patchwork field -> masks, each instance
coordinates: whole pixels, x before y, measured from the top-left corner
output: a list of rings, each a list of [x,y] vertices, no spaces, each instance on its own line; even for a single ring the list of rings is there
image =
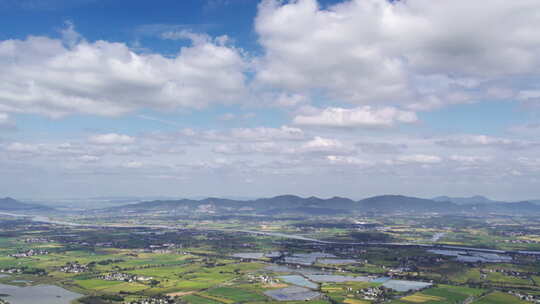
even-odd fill
[[[512,295],[506,293],[498,292],[494,292],[487,295],[472,303],[473,304],[525,304],[530,302],[524,301],[523,301]]]
[[[485,290],[458,286],[444,285],[439,285],[439,286],[421,291],[408,296],[402,298],[394,303],[406,303],[447,304],[453,304],[462,303],[468,299],[472,299],[481,295]]]

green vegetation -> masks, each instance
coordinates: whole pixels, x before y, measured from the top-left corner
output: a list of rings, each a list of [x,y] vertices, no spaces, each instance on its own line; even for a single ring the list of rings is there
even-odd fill
[[[210,299],[206,297],[203,297],[195,295],[188,295],[181,298],[188,303],[193,304],[222,304],[224,303],[214,300]]]
[[[266,297],[256,293],[241,289],[236,288],[222,287],[212,289],[207,292],[211,296],[221,297],[232,300],[236,303],[238,302],[257,301],[262,301],[266,300]]]
[[[529,302],[523,301],[512,295],[506,293],[498,292],[493,292],[472,303],[473,304],[524,304]]]

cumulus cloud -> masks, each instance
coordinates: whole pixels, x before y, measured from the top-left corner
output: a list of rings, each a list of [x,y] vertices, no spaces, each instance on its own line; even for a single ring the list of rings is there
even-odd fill
[[[343,144],[338,140],[326,138],[321,137],[317,136],[303,145],[303,147],[308,149],[315,148],[315,149],[320,148],[338,148],[343,146]]]
[[[135,138],[127,135],[114,133],[108,133],[106,134],[99,134],[91,136],[88,139],[89,142],[95,144],[106,145],[129,144],[133,143],[135,142]]]
[[[310,115],[299,115],[295,117],[293,121],[295,124],[302,125],[333,127],[390,127],[397,123],[413,123],[418,121],[416,113],[408,111],[403,111],[393,107],[373,108],[369,106],[364,106],[350,109],[331,107],[321,110],[318,113]]]
[[[519,75],[528,75],[537,80],[540,70],[540,37],[535,34],[540,22],[536,15],[540,5],[536,0],[521,0],[517,1],[495,0],[489,4],[460,0],[439,2],[427,0],[393,1],[381,0],[349,0],[323,8],[314,0],[283,1],[265,0],[260,4],[255,26],[266,55],[259,62],[256,79],[261,83],[294,91],[316,90],[325,92],[331,97],[357,104],[382,102],[407,104],[418,110],[425,110],[451,103],[471,102],[492,97],[493,87],[504,88],[512,77]],[[530,86],[538,81],[522,82],[517,86]],[[526,97],[532,94],[521,94]]]
[[[184,47],[173,57],[166,57],[159,54],[136,54],[126,44],[103,41],[88,42],[78,36],[70,24],[64,32],[64,39],[31,36],[23,40],[5,40],[0,42],[0,111],[5,112],[36,113],[57,117],[73,113],[81,113],[110,116],[118,115],[142,108],[168,109],[179,108],[203,108],[211,104],[238,102],[245,91],[245,62],[240,50],[225,44],[224,38],[213,39],[206,36],[184,34],[183,38],[190,39],[192,45]]]
[[[149,52],[138,54],[126,44],[103,41],[86,41],[75,29],[72,23],[67,23],[60,39],[32,36],[22,40],[14,39],[0,41],[0,112],[38,113],[55,117],[76,113],[115,116],[143,108],[162,109],[188,108],[198,109],[217,104],[237,103],[247,99],[255,99],[283,107],[296,107],[322,94],[337,102],[347,101],[353,104],[386,104],[414,110],[427,110],[449,104],[473,102],[490,98],[513,98],[529,101],[538,99],[537,85],[540,72],[540,39],[536,33],[540,20],[534,16],[540,5],[536,0],[493,0],[488,7],[484,3],[459,0],[437,3],[427,0],[396,1],[378,0],[347,0],[322,8],[316,0],[281,1],[277,0],[263,0],[259,6],[255,26],[263,53],[261,57],[249,57],[244,50],[234,46],[227,35],[215,37],[186,30],[185,26],[175,27],[157,26],[163,39],[182,39],[192,42],[171,57]],[[271,91],[272,98],[266,98],[252,87],[262,87]],[[511,81],[518,76],[524,81]],[[251,86],[252,77],[257,85]]]
[[[293,150],[297,153],[313,153],[320,154],[318,153],[327,154],[345,154],[350,152],[350,149],[338,139],[327,138],[319,136],[315,136],[314,138],[302,144],[300,148]]]

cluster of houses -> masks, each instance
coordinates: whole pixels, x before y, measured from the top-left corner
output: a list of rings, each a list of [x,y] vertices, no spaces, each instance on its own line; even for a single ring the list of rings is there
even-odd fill
[[[252,274],[249,274],[247,277],[251,284],[252,283],[259,282],[264,284],[271,285],[278,284],[279,282],[275,279],[272,277],[265,274],[256,275]]]
[[[386,273],[384,273],[388,276],[391,276],[399,274],[401,274],[413,271],[413,270],[410,266],[406,266],[394,267],[393,268],[382,265],[381,267],[386,270]]]
[[[153,245],[149,245],[148,248],[138,250],[139,252],[148,253],[165,254],[169,254],[175,252],[174,249],[183,247],[180,245],[178,245],[174,243],[165,243],[163,244]]]
[[[519,291],[509,291],[508,293],[513,295],[521,299],[522,300],[531,302],[536,303],[540,303],[540,297],[532,295],[524,294]]]
[[[379,287],[368,287],[370,288],[361,289],[358,293],[362,294],[362,297],[366,300],[376,300],[383,296],[385,292],[386,291]]]
[[[501,243],[519,244],[538,244],[539,242],[535,240],[525,239],[507,239],[505,240],[497,240],[495,241]]]
[[[111,242],[98,242],[94,244],[96,245],[94,246],[99,247],[112,247],[115,245]]]
[[[37,243],[47,243],[52,242],[49,239],[45,238],[37,237],[39,238],[27,238],[23,239],[23,242],[28,244]]]
[[[500,232],[500,234],[501,236],[514,237],[524,236],[528,234],[526,231],[504,231]]]
[[[495,268],[491,269],[481,269],[481,274],[486,275],[487,278],[487,273],[501,273],[505,275],[523,279],[529,279],[529,274],[527,273],[516,271],[505,269],[499,268]]]
[[[77,262],[69,262],[65,265],[61,267],[60,267],[59,271],[66,273],[81,273],[85,272],[89,270],[89,266],[80,264]]]
[[[9,255],[10,257],[19,258],[35,256],[42,255],[48,255],[49,253],[49,252],[45,250],[33,249],[29,249],[29,250],[22,252],[11,254]]]
[[[120,281],[131,282],[148,281],[153,279],[153,277],[149,277],[137,275],[123,273],[113,272],[115,273],[110,273],[102,275],[98,277],[100,279],[110,281]]]
[[[16,268],[2,268],[1,270],[0,268],[0,273],[4,273],[13,274],[22,273],[22,269]]]
[[[166,296],[157,296],[148,298],[145,299],[128,302],[128,304],[172,304],[177,303],[172,297]]]

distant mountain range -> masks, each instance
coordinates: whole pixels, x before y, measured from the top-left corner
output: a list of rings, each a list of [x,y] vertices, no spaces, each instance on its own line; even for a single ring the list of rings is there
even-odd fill
[[[29,203],[25,203],[21,202],[9,197],[5,197],[7,198],[0,198],[0,211],[8,212],[9,211],[38,211],[53,210],[52,208],[45,206],[37,204]]]
[[[427,199],[397,195],[388,195],[376,196],[357,201],[341,197],[334,197],[327,199],[312,197],[304,198],[292,195],[283,195],[270,198],[264,198],[252,200],[237,200],[218,198],[208,198],[200,200],[187,199],[175,200],[157,200],[113,207],[99,210],[99,212],[122,214],[162,213],[169,215],[188,215],[199,214],[218,215],[229,214],[264,215],[302,215],[306,216],[313,215],[334,215],[351,213],[362,214],[425,214],[429,213],[450,214],[471,214],[484,215],[492,213],[503,214],[540,214],[540,205],[530,201],[516,202],[496,202],[480,196],[465,198],[439,197],[432,199]]]
[[[451,202],[459,205],[474,204],[478,204],[491,203],[498,202],[489,199],[483,196],[480,196],[476,195],[478,196],[464,197],[455,197],[441,196],[433,198],[433,200],[441,202]]]
[[[246,200],[241,200],[222,198],[188,199],[171,199],[157,200],[111,206],[112,207],[103,206],[93,211],[97,213],[118,214],[141,214],[156,213],[173,216],[194,215],[229,215],[270,216],[330,216],[348,214],[376,214],[380,215],[389,214],[459,214],[482,215],[490,214],[525,215],[540,215],[540,201],[503,202],[491,200],[483,196],[463,197],[452,197],[444,196],[428,199],[398,195],[386,195],[376,196],[356,201],[348,198],[336,197],[325,199],[314,197],[303,198],[295,195],[282,195],[276,197]],[[9,197],[0,199],[0,211],[9,212],[41,211],[48,212],[56,209],[40,204],[21,202]]]

